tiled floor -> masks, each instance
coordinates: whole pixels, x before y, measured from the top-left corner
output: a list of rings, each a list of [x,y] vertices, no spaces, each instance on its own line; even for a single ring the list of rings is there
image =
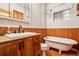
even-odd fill
[[[77,56],[77,53],[73,51],[62,52],[62,54],[61,55],[57,52],[59,51],[55,49],[48,49],[50,50],[46,51],[46,55],[48,56]]]

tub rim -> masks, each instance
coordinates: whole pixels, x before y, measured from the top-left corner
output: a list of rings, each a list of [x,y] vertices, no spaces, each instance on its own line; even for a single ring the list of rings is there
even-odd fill
[[[46,41],[58,43],[68,45],[75,45],[79,43],[75,40],[72,40],[76,42],[77,43],[69,43],[59,42],[51,40],[48,40],[47,37],[56,37],[54,36],[45,36],[44,39]],[[71,40],[73,39],[66,38],[65,39]],[[64,39],[62,37],[58,37],[56,38],[61,38]]]

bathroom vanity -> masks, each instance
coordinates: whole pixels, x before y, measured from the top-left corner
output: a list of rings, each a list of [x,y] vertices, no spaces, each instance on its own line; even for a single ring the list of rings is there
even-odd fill
[[[36,34],[38,35],[30,35],[32,34],[29,35],[25,37],[23,37],[16,39],[9,38],[5,36],[1,37],[0,38],[0,56],[40,56],[41,55],[40,44],[41,40],[40,42],[40,35]]]

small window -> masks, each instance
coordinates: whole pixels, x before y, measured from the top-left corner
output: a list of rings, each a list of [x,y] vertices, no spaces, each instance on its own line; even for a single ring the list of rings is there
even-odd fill
[[[54,20],[66,20],[70,19],[70,10],[65,10],[63,11],[55,12],[54,15]]]

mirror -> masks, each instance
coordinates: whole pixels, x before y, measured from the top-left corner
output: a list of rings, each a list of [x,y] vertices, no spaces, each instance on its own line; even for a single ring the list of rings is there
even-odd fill
[[[17,21],[30,22],[31,18],[31,4],[27,3],[0,3],[0,16],[11,18],[16,20]]]
[[[30,16],[30,12],[31,10],[30,7],[31,7],[29,3],[10,3],[10,11],[11,12],[12,12],[13,15],[11,15],[12,14],[10,13],[10,18],[11,17],[14,18],[18,20],[23,20],[21,21],[29,22],[31,14]],[[16,7],[15,8],[15,6],[16,6]]]

